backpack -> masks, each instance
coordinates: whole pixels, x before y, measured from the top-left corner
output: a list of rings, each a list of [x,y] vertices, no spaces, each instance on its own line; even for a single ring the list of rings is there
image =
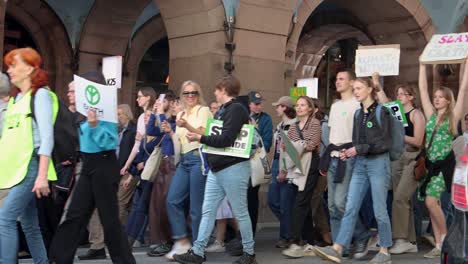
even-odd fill
[[[40,88],[43,89],[47,89],[52,97],[53,105],[54,109],[58,105],[57,113],[54,124],[54,147],[52,153],[52,160],[56,170],[57,176],[57,182],[53,184],[60,190],[68,192],[73,182],[74,169],[77,158],[77,151],[79,147],[78,134],[78,127],[75,116],[61,100],[57,96],[57,95],[48,88]],[[35,98],[34,94],[31,98],[31,114],[34,121],[35,119]],[[67,160],[71,162],[71,165],[62,165],[61,163]]]
[[[389,151],[390,160],[393,161],[399,160],[405,149],[405,140],[404,142],[405,135],[405,131],[402,123],[392,114],[393,110],[387,108],[387,110],[392,112],[390,112],[391,116],[390,128],[391,134],[391,140],[392,142]],[[376,116],[379,126],[381,126],[382,106],[380,103],[376,108]],[[358,115],[361,110],[360,108],[355,112],[355,116],[359,116]]]

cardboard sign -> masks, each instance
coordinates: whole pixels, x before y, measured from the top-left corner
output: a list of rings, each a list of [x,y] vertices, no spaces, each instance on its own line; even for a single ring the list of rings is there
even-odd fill
[[[117,116],[117,88],[114,86],[107,86],[92,82],[76,75],[74,75],[74,79],[76,102],[76,108],[78,112],[86,116],[87,114],[87,110],[95,110],[99,120],[104,121],[115,123],[119,122],[118,121]]]
[[[106,84],[109,86],[114,86],[119,89],[120,87],[121,89],[122,77],[122,56],[112,56],[110,57],[104,57],[102,61],[102,72],[106,80]]]
[[[391,110],[390,112],[401,122],[402,122],[404,127],[407,127],[408,125],[408,124],[404,110],[402,105],[400,101],[398,100],[390,102],[384,104],[387,108]]]
[[[296,167],[297,168],[299,169],[302,175],[305,175],[301,160],[301,156],[299,154],[297,150],[294,146],[290,139],[289,139],[284,131],[281,131],[281,137],[284,143],[285,143],[286,151],[289,156]]]
[[[378,72],[382,76],[394,76],[399,75],[400,49],[399,43],[396,45],[386,45],[364,46],[359,46],[359,50],[356,50],[355,67],[357,77],[361,77],[372,76],[373,72]]]
[[[245,158],[249,158],[252,146],[252,143],[254,135],[254,125],[244,125],[241,130],[235,142],[231,147],[221,148],[215,148],[210,146],[204,145],[202,150],[204,153]],[[205,133],[206,136],[215,135],[221,135],[223,126],[223,121],[210,118],[207,122]]]
[[[305,78],[303,79],[298,79],[297,82],[297,86],[300,87],[306,87],[306,93],[305,95],[311,98],[318,98],[318,78]]]
[[[305,87],[291,87],[290,89],[289,96],[295,101],[297,101],[298,98],[302,96],[306,96],[307,94],[307,88]]]
[[[468,55],[468,33],[458,33],[456,34],[439,34],[433,35],[431,39],[425,48],[420,58],[420,62],[424,64],[442,64],[459,63],[463,62]]]

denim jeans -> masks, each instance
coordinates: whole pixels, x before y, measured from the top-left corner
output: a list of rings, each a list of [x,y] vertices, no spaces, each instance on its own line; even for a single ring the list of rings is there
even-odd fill
[[[280,228],[279,239],[287,240],[291,239],[291,230],[292,210],[294,206],[295,198],[297,192],[297,188],[292,184],[287,181],[281,183],[277,182],[276,176],[278,175],[279,161],[278,159],[275,159],[272,164],[272,181],[269,187],[268,196],[268,203],[269,207],[274,214],[280,222]]]
[[[388,214],[386,201],[389,187],[391,183],[390,164],[389,153],[369,157],[357,156],[355,163],[348,194],[345,213],[342,220],[340,230],[335,243],[348,247],[352,238],[363,200],[369,186],[372,193],[374,214],[378,224],[379,244],[382,247],[390,247],[392,243],[391,223]]]
[[[235,164],[217,172],[210,171],[208,174],[203,205],[203,213],[199,231],[198,239],[194,243],[193,249],[194,253],[200,256],[204,256],[204,252],[211,235],[216,219],[217,209],[225,196],[231,206],[234,215],[238,223],[242,239],[243,251],[249,254],[254,254],[254,244],[252,228],[247,206],[247,189],[251,172],[250,161],[245,161],[240,163]]]
[[[206,176],[202,175],[201,165],[201,161],[198,150],[194,150],[180,156],[180,161],[177,166],[175,174],[170,185],[166,200],[168,217],[171,225],[172,235],[172,239],[179,239],[188,237],[186,217],[186,208],[187,202],[190,202],[190,214],[192,225],[192,234],[193,240],[197,240],[198,231],[201,218],[203,199],[206,181]]]
[[[11,189],[3,205],[0,209],[0,263],[16,263],[17,259],[18,243],[18,232],[16,222],[19,219],[29,247],[34,263],[44,264],[48,263],[47,252],[45,248],[39,224],[36,205],[35,193],[31,192],[33,188],[38,172],[38,159],[37,155],[33,155],[28,166],[27,174],[22,182]]]
[[[144,243],[144,236],[148,221],[147,219],[149,215],[149,206],[151,197],[151,193],[153,188],[153,183],[145,180],[141,180],[139,185],[136,189],[133,199],[133,204],[130,215],[128,221],[126,225],[126,231],[128,236],[143,243]]]
[[[345,175],[341,183],[335,183],[334,178],[338,162],[338,158],[331,158],[329,169],[327,174],[328,194],[328,206],[330,217],[330,226],[333,240],[335,242],[340,231],[341,224],[346,207],[346,201],[348,194],[351,178],[355,164],[355,158],[351,158],[346,161],[346,168]],[[362,222],[360,216],[356,220],[356,225],[353,236],[355,241],[362,241],[368,239],[370,235],[367,229]]]

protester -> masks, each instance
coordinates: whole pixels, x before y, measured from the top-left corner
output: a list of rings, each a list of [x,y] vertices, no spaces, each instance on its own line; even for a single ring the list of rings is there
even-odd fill
[[[45,248],[38,221],[35,197],[41,198],[50,194],[48,179],[56,180],[55,170],[50,167],[50,159],[54,145],[53,126],[53,107],[52,98],[47,88],[48,82],[48,73],[42,69],[42,58],[34,49],[28,48],[14,49],[5,55],[4,62],[9,67],[7,71],[13,86],[9,103],[4,119],[4,131],[0,140],[0,148],[3,152],[0,156],[0,165],[2,172],[0,179],[0,189],[11,189],[0,211],[0,263],[17,263],[18,233],[16,222],[18,218],[28,241],[28,246],[35,263],[48,263],[47,252]],[[32,96],[34,96],[35,109],[30,108]],[[35,115],[34,121],[29,114],[34,111]]]
[[[167,214],[166,203],[167,193],[171,182],[175,172],[174,153],[174,148],[171,133],[175,127],[175,117],[173,114],[171,106],[175,101],[175,94],[171,91],[167,91],[163,103],[159,100],[155,103],[154,112],[151,116],[147,128],[148,135],[155,136],[162,139],[161,146],[162,154],[161,163],[156,178],[153,183],[153,188],[151,196],[149,211],[149,220],[150,238],[152,246],[147,254],[150,256],[162,256],[168,253],[171,249],[172,243],[169,220]],[[164,132],[165,128],[168,132]]]
[[[203,196],[205,188],[206,178],[202,173],[202,168],[200,156],[198,149],[201,143],[189,141],[186,137],[188,133],[196,133],[200,135],[204,135],[207,122],[212,115],[208,107],[205,106],[201,87],[196,83],[192,81],[187,81],[182,84],[181,93],[182,103],[184,110],[178,114],[176,122],[177,126],[174,137],[177,139],[174,143],[176,149],[180,149],[180,156],[180,160],[178,164],[167,195],[167,211],[171,226],[172,237],[175,241],[171,251],[164,256],[168,259],[172,261],[174,254],[185,254],[191,247],[191,243],[189,239],[190,235],[187,231],[186,211],[187,211],[185,204],[189,202],[189,211],[192,223],[192,238],[196,241],[202,213]]]
[[[416,102],[419,94],[414,86],[405,85],[401,85],[397,87],[397,98],[402,104],[406,119],[408,124],[405,128],[405,151],[402,156],[398,161],[392,162],[392,183],[393,187],[392,226],[394,244],[390,251],[391,254],[399,254],[418,251],[416,244],[416,237],[413,212],[412,197],[417,187],[418,183],[414,176],[414,168],[416,163],[416,159],[422,147],[424,134],[425,119]]]
[[[78,238],[85,228],[93,211],[96,206],[103,225],[105,241],[113,262],[129,264],[135,262],[130,250],[126,236],[118,219],[118,212],[117,191],[120,178],[118,164],[115,153],[118,142],[118,131],[117,124],[98,120],[95,110],[88,110],[87,115],[87,120],[80,124],[80,148],[83,165],[81,175],[77,182],[67,210],[52,242],[50,253],[51,263],[73,263],[74,256],[80,240],[71,238]],[[90,72],[83,75],[83,78],[105,85],[105,80],[101,73],[95,72]]]
[[[0,138],[1,138],[3,127],[3,121],[5,113],[6,113],[9,99],[9,96],[10,84],[8,76],[3,73],[0,73]]]
[[[345,70],[337,73],[336,80],[336,88],[341,98],[332,104],[330,111],[328,123],[329,127],[329,144],[322,156],[320,164],[320,173],[327,176],[328,206],[330,217],[330,224],[332,236],[332,240],[336,241],[346,207],[346,197],[348,197],[348,192],[355,161],[355,157],[350,157],[345,160],[340,160],[340,152],[345,151],[353,147],[352,143],[352,139],[355,111],[360,108],[359,102],[353,94],[353,83],[356,78],[355,72],[349,70]],[[354,259],[362,259],[367,253],[367,246],[370,235],[367,229],[362,222],[360,216],[356,220],[356,225],[353,231],[354,247]],[[349,254],[349,250],[345,248],[344,255]]]
[[[258,92],[254,91],[250,91],[248,94],[250,114],[251,119],[258,130],[263,142],[265,150],[268,153],[270,150],[272,143],[273,125],[272,121],[271,116],[263,111],[263,103],[264,99],[262,95]],[[252,187],[250,183],[248,191],[248,203],[249,213],[252,225],[253,232],[255,235],[258,216],[259,202],[258,197],[258,193],[261,186]]]
[[[380,251],[369,263],[390,263],[392,259],[387,249],[392,245],[391,224],[386,208],[386,200],[391,179],[389,151],[392,143],[391,133],[392,115],[387,108],[377,103],[377,90],[369,78],[357,78],[353,83],[353,91],[356,98],[361,104],[361,110],[355,114],[352,139],[353,147],[341,152],[340,159],[345,160],[351,157],[356,157],[348,193],[345,213],[341,222],[340,230],[332,246],[314,248],[316,253],[325,260],[341,263],[343,249],[350,245],[363,198],[369,186],[372,194],[374,212],[378,225]],[[376,116],[380,111],[380,118]]]
[[[447,233],[446,219],[442,210],[440,201],[441,195],[444,191],[450,191],[453,173],[456,162],[452,147],[453,138],[456,133],[456,125],[462,117],[465,95],[468,88],[468,66],[465,59],[465,63],[464,71],[459,73],[463,75],[459,90],[456,103],[454,97],[452,90],[446,87],[439,87],[434,90],[433,95],[433,103],[431,103],[428,90],[427,73],[427,66],[420,63],[419,80],[419,87],[422,105],[427,122],[425,130],[426,136],[427,168],[428,172],[426,177],[422,180],[419,186],[419,199],[424,200],[429,212],[436,245],[431,251],[423,256],[427,258],[438,258],[441,253],[441,246]]]
[[[291,126],[295,124],[296,120],[296,112],[294,108],[294,102],[292,98],[288,96],[283,96],[276,102],[272,104],[275,108],[276,114],[282,120],[277,126],[273,138],[273,150],[274,148],[272,167],[272,181],[269,187],[268,196],[268,206],[280,222],[280,226],[279,239],[275,246],[278,248],[285,248],[289,247],[289,241],[291,238],[291,222],[294,203],[297,190],[293,184],[287,179],[285,174],[279,174],[281,147],[282,143],[281,134],[283,131],[286,135]]]
[[[256,263],[254,251],[254,245],[252,225],[248,214],[247,203],[247,190],[251,171],[249,159],[222,155],[207,154],[210,170],[208,174],[206,189],[203,205],[203,214],[198,237],[191,250],[184,254],[175,254],[173,259],[180,263],[201,263],[205,261],[204,253],[214,226],[217,209],[225,196],[231,205],[234,215],[238,222],[242,238],[243,250],[243,254],[235,263],[250,264]],[[220,148],[229,147],[234,143],[243,125],[249,123],[249,114],[245,109],[235,98],[240,93],[240,81],[232,75],[228,75],[220,80],[216,86],[214,93],[218,102],[222,105],[215,118],[223,121],[223,127],[220,135],[213,135],[205,136],[191,132],[187,134],[187,138],[191,141],[200,142],[209,146]]]
[[[210,110],[213,115],[214,116],[218,110],[219,110],[220,106],[217,102],[211,102],[210,105]]]

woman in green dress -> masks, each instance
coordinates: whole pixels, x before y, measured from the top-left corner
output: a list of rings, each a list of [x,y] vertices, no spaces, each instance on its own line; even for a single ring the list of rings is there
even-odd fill
[[[429,96],[426,69],[426,65],[420,64],[419,79],[419,86],[423,110],[428,122],[425,129],[426,135],[426,149],[427,153],[426,162],[428,173],[425,178],[421,181],[419,188],[419,199],[424,200],[429,212],[435,239],[436,247],[428,253],[423,256],[427,258],[436,258],[440,256],[441,248],[442,244],[447,232],[445,217],[440,204],[440,196],[446,190],[450,191],[451,185],[451,181],[456,161],[452,149],[452,141],[456,133],[456,125],[460,120],[462,116],[465,95],[468,85],[468,67],[461,67],[460,73],[463,76],[456,103],[454,97],[452,90],[446,87],[440,87],[434,90],[432,103]]]

